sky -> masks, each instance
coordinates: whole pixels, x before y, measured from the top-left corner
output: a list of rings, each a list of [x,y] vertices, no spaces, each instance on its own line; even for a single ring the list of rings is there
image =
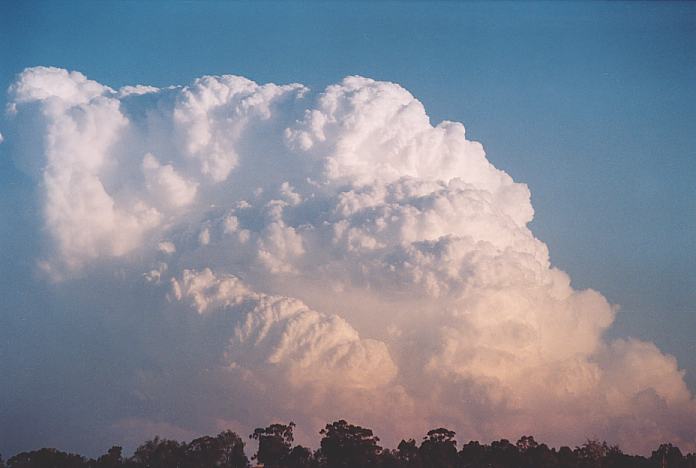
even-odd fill
[[[442,422],[481,439],[503,435],[505,428],[538,430],[529,420],[541,407],[509,369],[519,367],[553,373],[572,396],[557,397],[578,428],[547,430],[553,443],[578,443],[591,434],[613,439],[634,450],[646,450],[635,440],[668,437],[692,445],[696,372],[696,6],[688,3],[481,3],[3,2],[0,6],[0,88],[0,106],[8,110],[0,121],[0,295],[0,362],[6,403],[0,413],[1,454],[50,444],[97,454],[118,440],[130,446],[155,433],[182,438],[228,426],[242,430],[275,418],[294,418],[311,432],[333,414],[326,406],[327,383],[342,375],[341,410],[392,438],[403,436],[383,421],[395,413],[408,413],[397,421],[417,431]],[[315,397],[315,414],[293,414],[295,394],[308,394]],[[586,420],[577,420],[595,395],[618,395]],[[653,421],[660,433],[630,433],[632,417]],[[425,400],[417,376],[431,375],[435,396]],[[314,343],[309,350],[271,342],[272,336],[293,337],[296,343]],[[670,408],[660,413],[644,400],[650,391]],[[287,395],[253,392],[280,383],[289,387]],[[367,399],[379,407],[373,420],[356,402]],[[505,360],[520,349],[529,350],[519,363]],[[461,398],[471,410],[447,410]],[[259,83],[226,78],[194,80],[230,74]],[[421,368],[403,364],[416,353]],[[579,360],[558,364],[564,352]],[[235,334],[217,333],[226,322]],[[335,305],[351,303],[350,314]],[[414,323],[427,332],[413,335]]]

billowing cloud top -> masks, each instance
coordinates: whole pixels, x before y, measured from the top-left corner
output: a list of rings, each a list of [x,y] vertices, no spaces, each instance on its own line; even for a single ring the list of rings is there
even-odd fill
[[[466,437],[486,439],[532,433],[557,443],[576,443],[591,435],[609,439],[630,450],[647,450],[668,439],[689,450],[696,448],[696,405],[674,360],[651,344],[634,339],[609,341],[603,337],[616,312],[599,292],[574,290],[567,275],[550,265],[547,248],[527,227],[533,216],[529,189],[489,163],[481,144],[467,140],[463,124],[448,121],[432,126],[422,104],[400,85],[353,76],[315,95],[302,85],[260,85],[239,76],[206,76],[182,87],[131,86],[115,90],[67,70],[39,67],[25,70],[10,89],[10,127],[5,135],[17,165],[33,178],[46,236],[38,263],[53,284],[103,282],[106,275],[116,290],[138,281],[158,317],[176,316],[178,334],[189,355],[187,369],[177,368],[177,361],[163,358],[154,372],[133,365],[133,394],[162,390],[179,374],[182,395],[158,398],[159,412],[139,413],[125,406],[115,428],[176,426],[182,431],[205,431],[226,423],[251,426],[275,418],[293,419],[309,427],[339,415],[371,426],[388,439],[416,434],[435,425],[447,425]],[[197,417],[171,416],[183,400],[206,394]]]

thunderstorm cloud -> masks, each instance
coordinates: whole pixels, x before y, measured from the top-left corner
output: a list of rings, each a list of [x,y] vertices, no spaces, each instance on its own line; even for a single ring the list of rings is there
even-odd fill
[[[647,341],[605,338],[617,310],[598,291],[573,289],[568,275],[550,264],[548,248],[527,227],[534,215],[528,187],[489,163],[481,143],[468,140],[463,124],[445,121],[433,127],[421,102],[397,84],[352,76],[317,93],[302,85],[259,84],[239,76],[205,76],[185,86],[110,88],[73,71],[41,67],[24,70],[10,88],[3,143],[17,166],[29,178],[39,240],[32,259],[53,311],[76,327],[53,345],[58,354],[37,366],[44,379],[18,378],[8,398],[20,406],[24,396],[53,381],[64,395],[41,406],[65,406],[82,422],[66,425],[73,437],[87,426],[103,428],[90,444],[137,440],[156,434],[183,438],[229,426],[242,432],[274,420],[294,420],[310,440],[321,425],[338,416],[371,427],[388,442],[443,425],[457,431],[461,440],[534,435],[553,444],[579,444],[587,437],[606,438],[627,450],[646,451],[667,440],[686,450],[696,450],[696,406],[675,360]],[[49,423],[40,417],[15,422],[18,434]]]

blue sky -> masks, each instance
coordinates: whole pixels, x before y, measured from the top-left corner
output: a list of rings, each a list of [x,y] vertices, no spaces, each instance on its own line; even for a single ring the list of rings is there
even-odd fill
[[[612,336],[634,336],[655,342],[661,349],[676,356],[692,390],[696,390],[696,91],[696,4],[673,2],[445,3],[339,2],[6,2],[0,3],[0,85],[4,90],[26,66],[49,65],[75,70],[114,88],[129,84],[165,85],[186,83],[203,74],[239,74],[260,82],[301,82],[317,91],[351,74],[400,83],[424,104],[433,124],[447,119],[464,123],[468,138],[482,142],[491,162],[530,187],[535,214],[531,229],[548,245],[553,263],[570,274],[575,288],[593,287],[621,308]],[[0,145],[0,219],[13,220],[0,226],[1,291],[17,289],[9,270],[31,268],[23,233],[16,220],[27,218],[23,202],[31,184],[14,166],[4,145]],[[16,314],[23,301],[17,300],[1,308],[4,315]]]

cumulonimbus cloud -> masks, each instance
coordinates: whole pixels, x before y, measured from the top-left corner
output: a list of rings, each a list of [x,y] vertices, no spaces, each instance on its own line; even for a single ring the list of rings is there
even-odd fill
[[[115,90],[63,69],[39,67],[24,70],[10,89],[10,128],[6,135],[17,165],[33,178],[46,234],[38,261],[49,282],[104,281],[94,271],[115,268],[159,294],[162,311],[183,314],[195,329],[186,340],[198,368],[183,371],[207,396],[207,407],[196,418],[155,421],[195,432],[228,421],[247,426],[284,416],[311,426],[340,416],[370,425],[388,439],[414,435],[436,425],[447,425],[466,437],[485,439],[531,433],[556,443],[577,443],[587,436],[601,437],[642,452],[668,439],[686,449],[696,449],[696,404],[673,357],[664,354],[652,344],[634,339],[608,340],[602,336],[612,323],[616,311],[598,291],[572,289],[568,275],[550,265],[547,248],[527,227],[533,216],[529,189],[489,163],[481,144],[467,140],[463,124],[448,121],[432,126],[422,104],[400,85],[353,76],[316,94],[301,85],[260,85],[238,76],[206,76],[186,86],[163,88],[133,86]],[[213,347],[199,331],[213,322],[222,339]],[[167,384],[155,374],[140,382],[151,391]],[[189,388],[176,400],[161,399],[174,413]],[[143,414],[124,414],[123,421],[141,421]]]

